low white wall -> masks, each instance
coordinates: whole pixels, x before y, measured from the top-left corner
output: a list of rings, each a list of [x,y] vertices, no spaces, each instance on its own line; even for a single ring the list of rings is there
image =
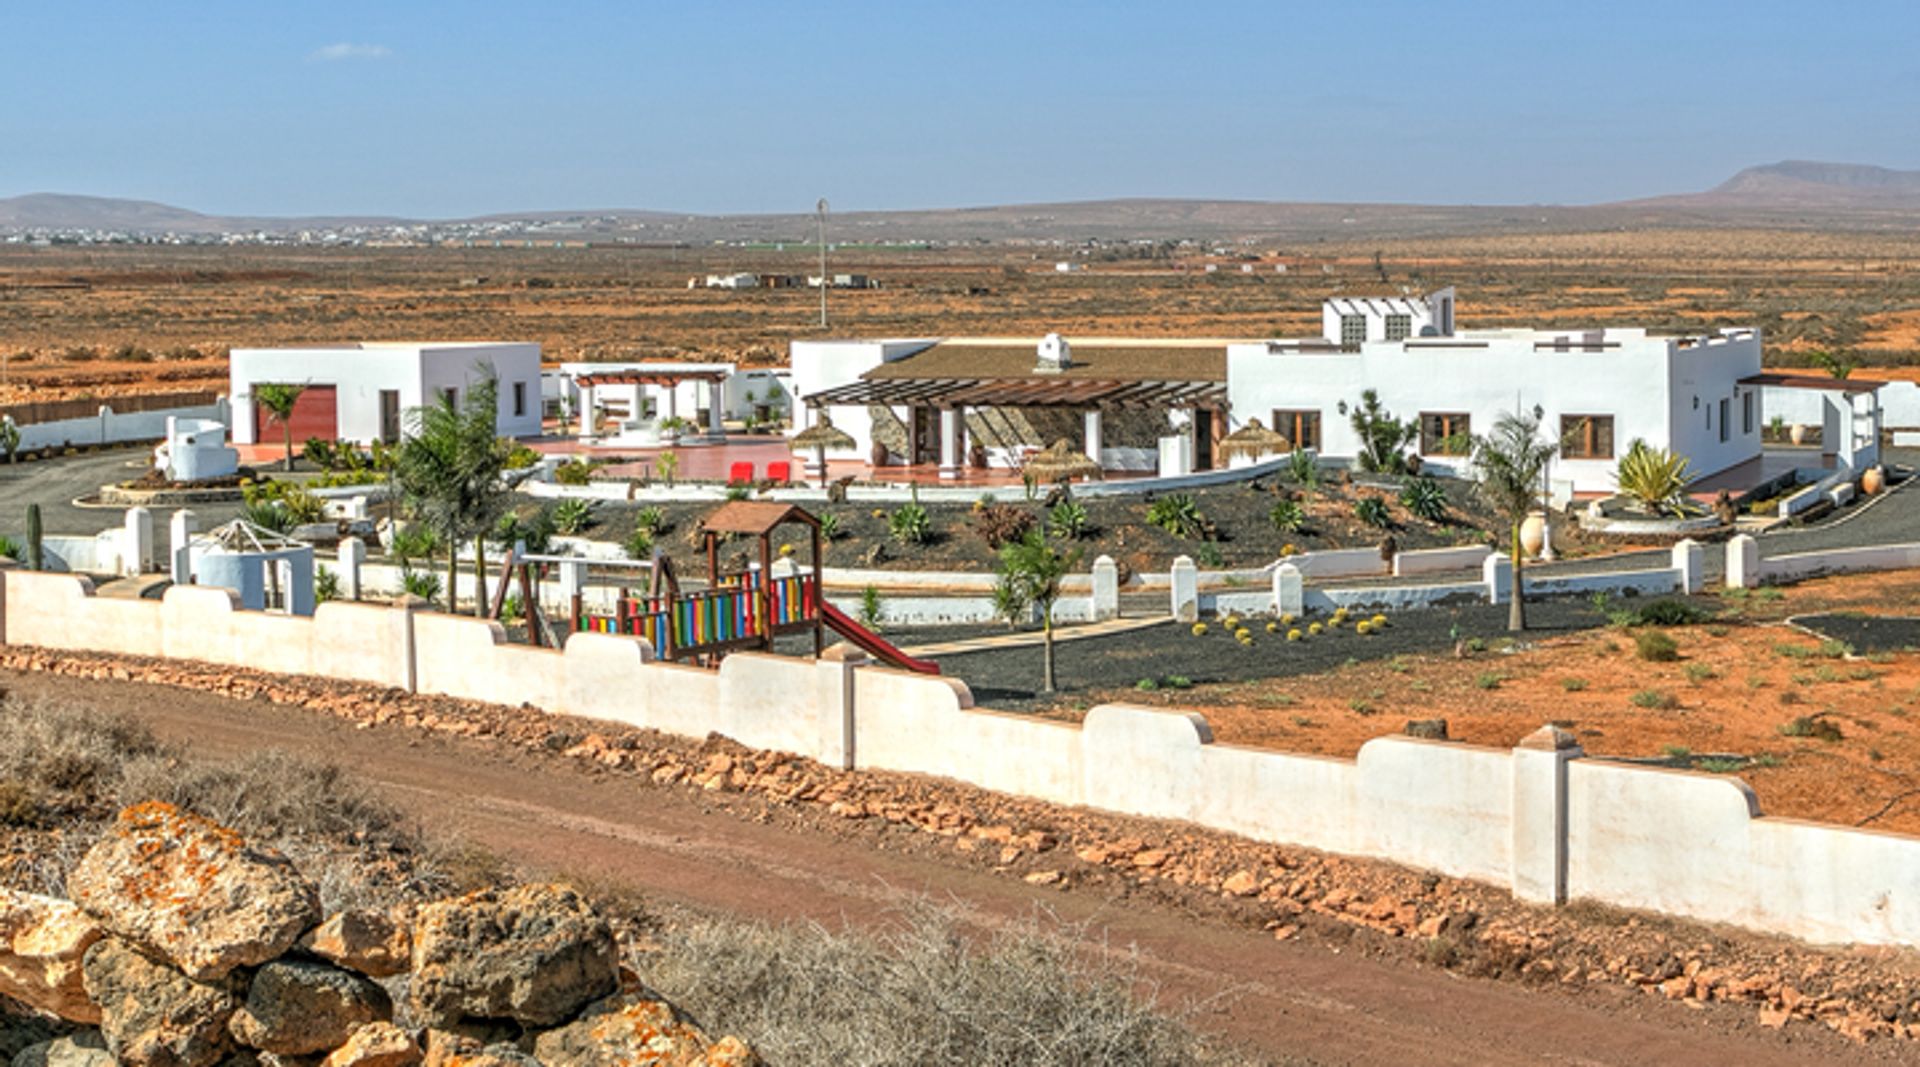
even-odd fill
[[[1186,821],[1260,840],[1380,858],[1512,887],[1530,899],[1589,899],[1820,940],[1920,945],[1920,838],[1759,817],[1751,792],[1737,779],[1581,759],[1577,748],[1499,750],[1398,737],[1375,738],[1351,761],[1214,744],[1200,715],[1120,705],[1096,706],[1079,725],[976,708],[963,682],[864,665],[750,654],[729,655],[718,670],[651,662],[644,644],[613,635],[573,634],[563,652],[506,645],[493,622],[361,605],[327,604],[312,619],[236,611],[226,591],[177,586],[161,601],[97,598],[85,578],[7,569],[0,585],[0,635],[7,643],[177,658],[360,680],[495,703],[527,703],[540,709],[699,737],[716,732],[752,746],[783,750],[841,765],[935,775],[1052,802]]]
[[[1599,572],[1590,574],[1538,577],[1522,569],[1522,579],[1527,596],[1589,595],[1600,592],[1616,595],[1664,595],[1681,591],[1681,576],[1679,571],[1668,568],[1639,571]]]
[[[1784,555],[1760,559],[1758,567],[1760,579],[1769,582],[1794,581],[1823,575],[1856,572],[1915,568],[1920,566],[1920,542],[1890,545],[1868,546]]]
[[[110,402],[102,405],[100,414],[86,417],[20,425],[21,450],[150,440],[157,442],[166,436],[168,417],[226,422],[228,409],[226,403],[221,401],[208,405],[170,408],[120,414],[113,411]]]
[[[1471,545],[1457,547],[1403,551],[1395,555],[1392,571],[1394,576],[1401,577],[1468,569],[1477,571],[1493,550],[1488,545]]]

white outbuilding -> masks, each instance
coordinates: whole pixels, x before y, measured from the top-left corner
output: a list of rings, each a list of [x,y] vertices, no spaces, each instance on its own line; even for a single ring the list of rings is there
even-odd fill
[[[382,342],[275,349],[238,348],[230,351],[230,366],[233,443],[244,445],[279,441],[285,429],[254,401],[254,387],[261,384],[291,384],[303,387],[290,420],[295,443],[314,437],[363,443],[399,441],[407,424],[407,412],[451,394],[458,404],[471,387],[490,374],[498,379],[498,432],[505,437],[532,437],[541,433],[540,346],[536,343],[463,342],[401,343]]]

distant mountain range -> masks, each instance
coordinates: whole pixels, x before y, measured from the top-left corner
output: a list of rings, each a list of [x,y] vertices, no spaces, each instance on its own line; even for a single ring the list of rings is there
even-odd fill
[[[1808,229],[1905,230],[1920,228],[1920,172],[1853,164],[1789,161],[1746,169],[1709,191],[1591,205],[1490,206],[1314,203],[1175,199],[1126,199],[968,208],[840,213],[831,218],[835,240],[858,242],[929,240],[970,241],[1275,237],[1288,238],[1402,236],[1559,231],[1583,229],[1764,226]],[[0,232],[39,230],[201,235],[426,225],[449,229],[525,229],[546,237],[641,241],[809,241],[813,231],[812,214],[694,215],[622,209],[507,213],[466,219],[426,220],[385,217],[241,217],[208,215],[156,202],[44,193],[0,199]]]

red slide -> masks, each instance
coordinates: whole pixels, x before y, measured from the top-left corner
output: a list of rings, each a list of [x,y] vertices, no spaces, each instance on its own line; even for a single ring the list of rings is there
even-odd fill
[[[911,657],[822,598],[819,606],[823,622],[858,648],[884,663],[913,672],[937,675],[941,673],[936,663]]]

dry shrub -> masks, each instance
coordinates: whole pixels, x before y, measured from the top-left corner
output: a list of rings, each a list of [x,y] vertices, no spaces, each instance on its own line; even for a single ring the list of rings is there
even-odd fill
[[[966,933],[952,910],[920,903],[890,927],[874,933],[832,932],[816,924],[767,925],[705,919],[674,924],[661,933],[660,949],[633,961],[648,982],[715,1032],[739,1034],[772,1062],[859,1065],[1063,1065],[1227,1063],[1175,1018],[1156,1010],[1152,986],[1139,975],[1136,959],[1090,937],[1087,928],[1031,919],[978,939]]]
[[[973,523],[973,529],[989,548],[996,550],[1006,544],[1021,540],[1035,524],[1035,515],[1022,508],[1008,504],[991,504],[982,508],[976,513]]]

